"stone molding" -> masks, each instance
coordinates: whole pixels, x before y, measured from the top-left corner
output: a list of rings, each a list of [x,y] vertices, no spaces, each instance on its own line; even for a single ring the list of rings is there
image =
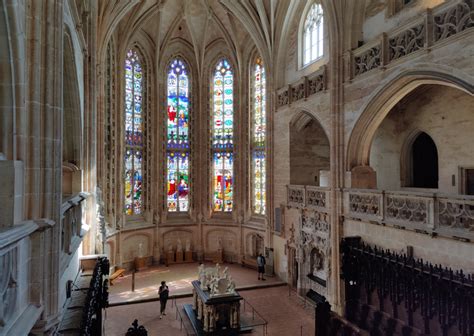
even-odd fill
[[[424,15],[415,20],[411,21],[392,31],[387,33],[382,33],[379,38],[373,40],[366,43],[362,46],[349,52],[349,57],[346,57],[346,79],[351,80],[374,69],[378,68],[383,69],[386,65],[412,53],[423,50],[427,51],[431,48],[437,46],[441,41],[474,27],[474,4],[469,0],[459,0],[445,3],[431,9],[427,9]]]
[[[474,241],[474,196],[447,195],[434,193],[403,191],[390,191],[355,189],[344,189],[344,214],[346,218],[370,222],[381,225],[387,225],[398,229],[409,230],[433,236],[440,236],[469,242]]]
[[[305,100],[310,96],[317,93],[325,91],[327,88],[327,69],[326,65],[324,65],[316,71],[310,75],[301,77],[299,80],[285,87],[281,88],[276,91],[276,107],[279,108],[286,105],[291,105],[291,103],[304,99]]]

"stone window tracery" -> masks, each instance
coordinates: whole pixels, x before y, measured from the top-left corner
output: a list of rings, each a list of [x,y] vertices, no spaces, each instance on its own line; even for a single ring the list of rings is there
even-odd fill
[[[168,69],[167,84],[167,172],[167,208],[169,212],[185,212],[189,210],[189,179],[190,147],[189,126],[190,90],[189,71],[187,66],[182,59],[176,57],[171,63]]]
[[[124,173],[125,184],[124,189],[124,194],[125,198],[124,205],[124,211],[126,215],[135,215],[143,213],[143,196],[142,192],[143,170],[143,159],[144,151],[143,126],[144,114],[143,107],[145,103],[143,99],[144,93],[144,87],[142,59],[136,49],[130,49],[127,53],[125,63],[125,117],[124,124],[125,128]]]
[[[323,56],[324,38],[324,19],[322,5],[315,3],[310,7],[304,23],[303,32],[303,66],[307,65]]]
[[[262,60],[259,56],[254,64],[253,75],[253,91],[252,136],[251,144],[252,162],[252,169],[253,211],[256,214],[264,215],[266,209],[265,205],[266,199],[266,155],[265,153],[266,141],[266,84],[265,71]]]
[[[212,133],[211,137],[212,169],[213,212],[231,212],[233,208],[233,163],[234,159],[233,112],[233,87],[234,81],[233,70],[229,62],[225,59],[222,59],[217,62],[212,79],[211,103],[212,109],[211,127]]]

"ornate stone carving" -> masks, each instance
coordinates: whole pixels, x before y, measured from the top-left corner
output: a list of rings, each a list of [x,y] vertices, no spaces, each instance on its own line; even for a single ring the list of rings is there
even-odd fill
[[[458,229],[464,229],[469,231],[474,232],[474,202],[455,202],[448,200],[439,200],[439,225],[442,226]]]
[[[319,190],[307,189],[306,191],[306,195],[307,205],[309,206],[313,206],[322,208],[326,208],[326,192],[324,191]]]
[[[386,218],[398,220],[406,222],[423,223],[428,223],[428,213],[427,204],[426,200],[422,199],[412,198],[406,197],[402,197],[386,196]]]
[[[368,194],[351,193],[349,196],[349,200],[350,212],[354,213],[366,215],[373,215],[380,216],[381,214],[380,199],[381,195],[372,194]]]
[[[354,77],[362,74],[375,68],[380,67],[381,63],[381,46],[377,45],[369,49],[354,57]]]
[[[283,90],[285,91],[279,92],[277,97],[278,107],[279,107],[290,104],[289,103],[289,97],[288,90]]]
[[[17,250],[15,248],[0,256],[0,269],[2,270],[0,273],[0,298],[1,302],[0,307],[0,327],[4,326],[12,316],[16,309],[17,301],[17,292],[16,288],[17,280],[17,269],[18,262],[16,259]]]
[[[392,37],[390,37],[388,42],[389,46],[389,61],[395,60],[399,58],[414,52],[423,48],[425,42],[426,32],[424,22],[414,27],[408,29]]]
[[[305,192],[304,187],[302,187],[288,186],[288,205],[299,206],[304,206],[305,202]]]
[[[292,97],[292,102],[305,98],[305,83],[303,82],[301,82],[296,84],[291,87]]]
[[[474,26],[474,3],[470,0],[464,0],[464,1],[434,16],[434,41],[436,42],[442,40]]]
[[[323,73],[309,79],[308,82],[308,95],[311,95],[325,90],[326,88],[325,78],[325,74]]]

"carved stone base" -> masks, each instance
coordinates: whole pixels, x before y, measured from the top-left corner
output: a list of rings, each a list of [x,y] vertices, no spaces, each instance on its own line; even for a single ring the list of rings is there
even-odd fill
[[[193,260],[193,252],[191,251],[185,251],[185,261],[188,262],[192,262]]]
[[[183,258],[183,252],[181,251],[177,251],[176,254],[176,263],[182,263],[184,259]]]

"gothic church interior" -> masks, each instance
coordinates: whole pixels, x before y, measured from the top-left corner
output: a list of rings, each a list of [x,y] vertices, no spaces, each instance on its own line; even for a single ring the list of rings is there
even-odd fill
[[[317,311],[313,316],[316,335],[474,335],[474,20],[474,0],[1,0],[0,19],[0,264],[0,335],[94,335],[102,324],[103,296],[116,277],[174,265],[195,270],[200,262],[237,265],[256,270],[259,253],[266,257],[265,274],[285,285]],[[83,294],[82,303],[72,310],[77,295]]]

